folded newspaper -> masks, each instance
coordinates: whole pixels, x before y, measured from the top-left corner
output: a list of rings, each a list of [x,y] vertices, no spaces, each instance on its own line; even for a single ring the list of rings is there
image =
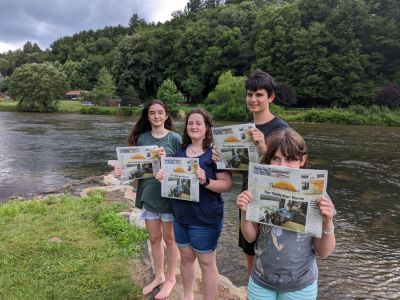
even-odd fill
[[[248,169],[249,162],[259,162],[259,154],[256,145],[254,144],[250,130],[256,126],[253,122],[248,124],[232,125],[229,126],[217,127],[212,128],[212,132],[215,146],[220,155],[220,160],[217,164],[217,169],[244,170]]]
[[[196,172],[199,165],[199,161],[198,158],[190,158],[168,157],[161,157],[161,167],[165,173],[165,177],[161,184],[161,195],[164,197],[172,198],[189,201],[199,202],[199,184]]]
[[[327,180],[328,172],[325,170],[297,169],[254,163],[249,163],[249,173],[248,188],[253,196],[253,201],[247,206],[246,219],[252,221],[281,228],[303,233],[307,233],[317,237],[321,237],[322,231],[322,217],[316,201],[320,195],[326,194]]]
[[[117,147],[116,149],[118,162],[122,170],[121,180],[121,184],[127,184],[131,182],[136,179],[146,178],[153,177],[158,172],[159,168],[159,160],[155,150],[159,147],[155,146],[132,146],[130,147]]]

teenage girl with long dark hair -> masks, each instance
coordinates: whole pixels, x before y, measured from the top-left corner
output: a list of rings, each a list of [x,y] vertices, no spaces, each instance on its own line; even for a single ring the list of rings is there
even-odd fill
[[[145,220],[146,227],[151,245],[152,254],[155,270],[155,276],[153,281],[143,288],[142,292],[145,296],[150,293],[157,287],[162,284],[161,288],[154,299],[164,299],[168,297],[176,282],[175,275],[178,251],[175,242],[173,228],[173,220],[171,199],[161,197],[161,184],[153,177],[149,178],[139,179],[136,198],[136,207],[142,209],[141,219]],[[144,108],[139,119],[134,126],[128,137],[128,146],[146,146],[155,145],[159,147],[156,151],[159,156],[174,156],[180,147],[181,143],[181,137],[176,133],[171,116],[162,100],[151,100]],[[162,240],[165,242],[167,249],[166,255],[167,269],[164,275],[164,252]],[[115,175],[121,176],[121,170],[116,168]]]

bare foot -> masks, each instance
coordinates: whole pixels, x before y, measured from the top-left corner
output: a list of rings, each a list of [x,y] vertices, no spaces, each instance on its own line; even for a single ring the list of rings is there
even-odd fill
[[[155,277],[152,282],[143,288],[142,291],[143,295],[146,295],[150,293],[157,287],[162,284],[165,280],[165,278],[159,278]]]
[[[161,289],[157,294],[155,297],[155,299],[160,300],[166,299],[170,294],[176,282],[175,278],[171,279],[173,280],[166,280],[163,285]]]

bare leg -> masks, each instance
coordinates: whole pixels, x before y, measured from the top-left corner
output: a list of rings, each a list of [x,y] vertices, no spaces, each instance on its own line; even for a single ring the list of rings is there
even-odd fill
[[[218,270],[216,264],[216,251],[205,254],[196,254],[202,271],[202,290],[203,300],[213,300],[216,298],[219,280]]]
[[[176,281],[175,274],[176,276],[176,268],[178,252],[178,249],[175,243],[174,235],[173,230],[173,222],[162,222],[163,238],[166,244],[167,248],[167,268],[166,272],[165,281],[161,289],[154,299],[161,300],[167,298],[170,294],[172,290],[175,285]]]
[[[193,250],[189,247],[184,248],[179,248],[180,253],[181,257],[181,262],[180,267],[183,287],[184,293],[182,300],[194,300],[194,295],[195,269],[195,264],[196,256]]]
[[[142,294],[146,295],[150,293],[157,287],[165,281],[164,270],[164,251],[162,243],[162,235],[161,220],[145,220],[146,228],[149,235],[149,239],[151,244],[152,256],[154,262],[155,272],[155,276],[152,282],[146,286],[142,290]]]
[[[253,265],[254,260],[254,256],[252,255],[247,255],[246,253],[247,263],[247,270],[249,274],[251,273]]]

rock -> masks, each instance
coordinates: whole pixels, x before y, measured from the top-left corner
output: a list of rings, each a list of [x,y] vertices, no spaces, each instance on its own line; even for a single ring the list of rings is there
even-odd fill
[[[133,208],[129,216],[129,223],[132,224],[133,224],[141,228],[145,229],[145,224],[144,220],[140,220],[140,217],[142,210],[138,208]]]
[[[120,180],[114,176],[114,174],[110,173],[112,174],[105,175],[103,179],[103,183],[107,186],[115,186],[120,185]]]
[[[177,117],[179,120],[185,120],[186,116],[186,115],[185,111],[181,110],[178,110]]]
[[[49,242],[57,243],[61,243],[62,241],[63,240],[59,237],[55,236],[53,238],[52,236],[49,240]]]
[[[125,185],[119,185],[117,186],[103,186],[91,187],[83,189],[80,193],[81,198],[82,197],[86,197],[87,196],[89,192],[96,190],[101,190],[106,192],[107,196],[107,200],[112,201],[123,201],[129,203],[133,208],[135,200],[130,199],[132,198],[136,198],[136,194],[132,192],[133,188],[131,186]],[[130,190],[130,193],[128,194],[130,198],[126,199],[125,200],[125,195],[127,190]]]

